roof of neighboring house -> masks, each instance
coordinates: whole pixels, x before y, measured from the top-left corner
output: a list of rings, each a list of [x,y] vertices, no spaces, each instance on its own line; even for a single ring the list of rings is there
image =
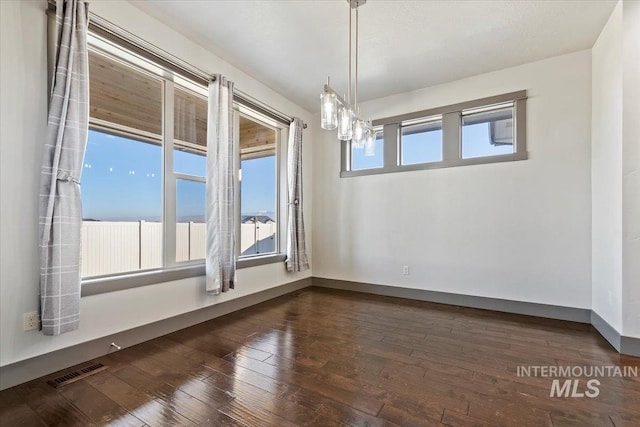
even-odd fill
[[[243,215],[242,218],[241,222],[244,223],[255,223],[256,221],[260,223],[267,223],[271,222],[271,223],[275,222],[272,218],[266,215]]]

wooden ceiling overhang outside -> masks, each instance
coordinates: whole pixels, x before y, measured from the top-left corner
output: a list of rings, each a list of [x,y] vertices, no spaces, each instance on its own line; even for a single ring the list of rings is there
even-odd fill
[[[90,119],[92,126],[123,135],[132,135],[153,143],[162,143],[162,90],[163,80],[151,74],[97,52],[89,51],[90,93]],[[207,99],[187,89],[176,86],[174,92],[174,144],[180,149],[204,153],[206,149],[207,119]],[[242,116],[240,120],[239,137],[240,153],[242,159],[262,157],[275,154],[277,130]]]

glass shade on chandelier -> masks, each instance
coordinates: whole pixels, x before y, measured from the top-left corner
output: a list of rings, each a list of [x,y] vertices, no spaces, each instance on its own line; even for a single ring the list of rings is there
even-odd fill
[[[338,124],[338,107],[337,98],[335,94],[331,92],[325,91],[321,95],[321,125],[322,129],[328,130],[332,130],[337,128]]]
[[[349,7],[348,48],[348,90],[344,98],[339,97],[332,87],[329,76],[320,97],[321,103],[321,128],[327,130],[332,130],[337,127],[338,140],[350,142],[350,146],[357,149],[365,149],[368,157],[375,154],[375,135],[370,121],[366,121],[360,118],[358,104],[358,64],[359,16],[358,9],[368,1],[366,0],[348,0]],[[355,38],[352,34],[353,24],[353,15],[355,15]],[[352,72],[352,59],[355,59],[355,73]],[[351,51],[355,46],[355,58]],[[355,77],[355,85],[352,85],[352,77]],[[352,99],[352,88],[355,95]]]
[[[365,132],[364,145],[364,156],[370,157],[371,156],[375,156],[376,142],[376,133],[371,128],[367,128]]]
[[[338,111],[338,139],[345,141],[351,140],[353,136],[353,113],[350,108],[345,106],[341,106]]]
[[[364,148],[365,140],[365,133],[366,125],[364,121],[358,118],[353,121],[353,138],[352,142],[355,148]]]

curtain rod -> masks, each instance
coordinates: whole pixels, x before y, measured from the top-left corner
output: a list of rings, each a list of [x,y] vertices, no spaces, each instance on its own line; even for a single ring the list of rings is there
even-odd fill
[[[157,46],[148,42],[105,19],[89,11],[89,29],[93,32],[132,51],[137,54],[158,63],[165,68],[184,77],[207,86],[211,78],[211,74],[177,57]],[[256,110],[277,121],[287,124],[292,123],[292,117],[234,87],[234,99],[241,104]],[[56,6],[55,0],[48,0],[48,11],[55,12]],[[303,122],[303,128],[307,129],[307,124]]]

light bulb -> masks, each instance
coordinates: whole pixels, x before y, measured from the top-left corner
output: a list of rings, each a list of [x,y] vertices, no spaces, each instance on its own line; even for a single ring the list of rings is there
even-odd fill
[[[364,144],[364,155],[368,157],[370,156],[374,156],[375,155],[376,143],[376,132],[375,132],[369,128],[366,131],[366,136]]]
[[[355,119],[353,126],[353,143],[354,147],[359,149],[364,148],[365,140],[365,122],[360,119]]]
[[[337,98],[335,94],[331,92],[323,92],[321,95],[321,125],[322,129],[328,130],[332,130],[336,128],[338,124],[337,111]]]
[[[338,111],[338,139],[346,141],[352,139],[353,135],[353,129],[352,122],[353,114],[350,108],[346,106],[341,106]]]

